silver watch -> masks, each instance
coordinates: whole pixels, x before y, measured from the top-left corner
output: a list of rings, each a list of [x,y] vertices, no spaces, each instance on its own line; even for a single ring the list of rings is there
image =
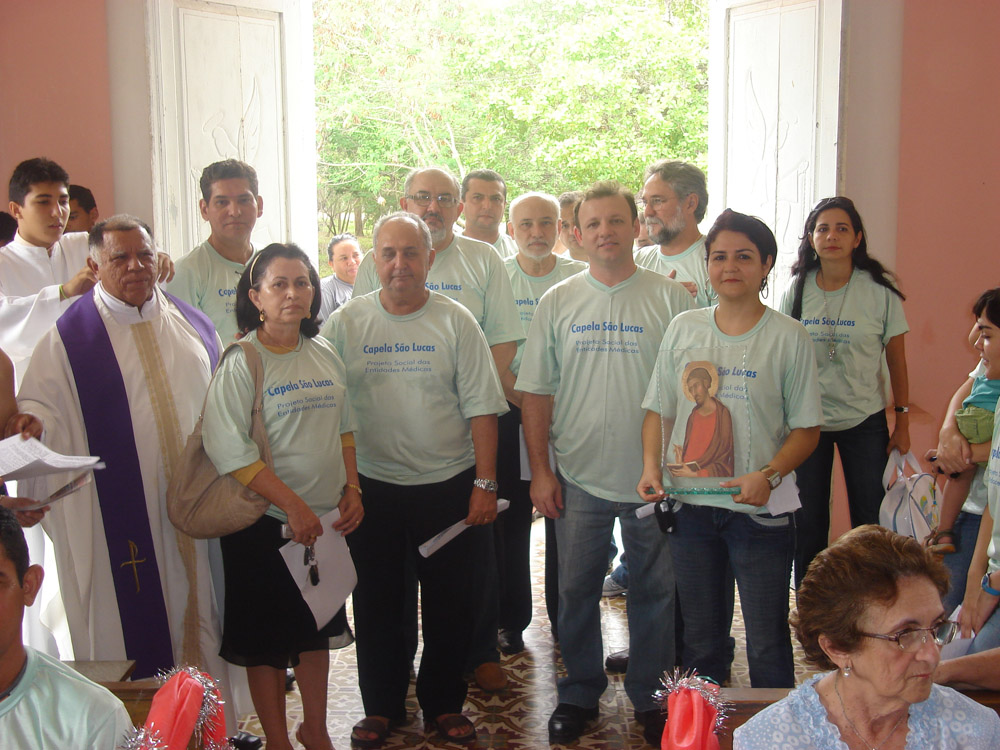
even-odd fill
[[[490,493],[498,493],[499,485],[496,480],[483,478],[476,478],[473,483],[474,487]]]
[[[776,469],[767,464],[766,464],[759,470],[763,473],[769,484],[771,490],[775,489],[781,484],[782,478],[781,473]]]

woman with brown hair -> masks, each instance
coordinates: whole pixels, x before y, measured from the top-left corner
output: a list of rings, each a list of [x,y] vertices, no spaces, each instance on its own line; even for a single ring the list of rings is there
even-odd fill
[[[917,542],[878,526],[864,525],[843,536],[814,559],[798,590],[798,605],[790,620],[810,665],[829,671],[814,677],[735,731],[734,747],[740,750],[804,745],[819,750],[836,748],[894,750],[905,748],[995,748],[1000,746],[1000,719],[995,712],[950,689],[933,684],[941,647],[953,639],[958,625],[948,620],[940,599],[949,584],[947,570]]]

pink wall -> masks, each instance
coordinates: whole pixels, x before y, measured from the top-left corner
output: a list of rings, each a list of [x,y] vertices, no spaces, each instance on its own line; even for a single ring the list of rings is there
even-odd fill
[[[103,216],[113,214],[113,191],[109,81],[105,1],[101,0],[47,0],[43,3],[17,1],[4,4],[0,26],[0,141],[0,205],[7,210],[7,183],[15,165],[26,158],[45,156],[59,162],[68,172],[72,181],[92,188]]]
[[[977,360],[965,339],[972,322],[969,306],[983,289],[1000,285],[1000,254],[991,228],[1000,204],[1000,84],[1000,48],[995,37],[1000,25],[1000,4],[992,0],[969,0],[945,4],[923,1],[905,3],[902,75],[897,263],[907,301],[904,306],[911,329],[907,339],[911,402],[926,414],[917,413],[913,431],[914,447],[923,450],[936,444],[936,430],[950,397]]]

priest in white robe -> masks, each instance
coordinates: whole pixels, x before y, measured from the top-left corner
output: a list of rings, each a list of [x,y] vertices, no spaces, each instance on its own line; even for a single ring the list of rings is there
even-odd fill
[[[137,659],[136,678],[175,664],[196,664],[227,685],[244,677],[218,656],[221,624],[209,570],[207,541],[192,539],[176,531],[166,516],[166,488],[199,413],[221,345],[210,321],[200,312],[156,289],[157,261],[148,227],[132,217],[118,216],[99,223],[92,231],[89,264],[98,280],[39,342],[18,396],[19,410],[38,421],[28,426],[43,429],[42,441],[60,453],[101,455],[108,468],[96,471],[93,483],[54,505],[42,523],[55,545],[60,584],[76,660]],[[29,482],[26,495],[43,498],[73,477],[58,473]],[[230,699],[226,717],[232,734],[236,728]]]

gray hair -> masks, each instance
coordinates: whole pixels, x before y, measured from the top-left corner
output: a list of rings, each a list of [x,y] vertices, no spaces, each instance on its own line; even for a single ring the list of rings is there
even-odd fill
[[[461,191],[461,187],[459,182],[452,172],[447,167],[439,166],[431,166],[427,167],[415,168],[407,175],[403,189],[404,196],[409,195],[413,180],[418,176],[426,172],[435,171],[439,172],[450,178],[453,187],[455,198],[460,200]]]
[[[514,213],[517,206],[522,202],[531,198],[540,198],[550,205],[554,212],[557,221],[558,221],[560,212],[560,205],[558,199],[554,196],[550,194],[541,192],[530,192],[520,195],[511,201],[508,212],[510,221],[514,222]]]
[[[88,236],[89,253],[94,262],[99,264],[101,260],[100,254],[104,247],[105,236],[108,232],[129,231],[138,229],[144,231],[148,239],[149,246],[154,249],[152,238],[152,232],[148,224],[136,217],[128,214],[118,214],[98,222],[90,230]]]
[[[654,174],[670,185],[681,202],[689,195],[694,194],[698,197],[698,205],[694,213],[695,220],[700,223],[706,214],[708,202],[708,195],[705,174],[695,165],[681,161],[663,159],[652,164],[645,170],[644,183]]]
[[[377,220],[374,226],[372,235],[373,245],[373,250],[376,250],[378,246],[378,236],[382,227],[387,223],[391,221],[401,220],[411,224],[417,229],[429,254],[433,247],[430,230],[422,218],[412,213],[404,211],[399,211],[383,216]]]

